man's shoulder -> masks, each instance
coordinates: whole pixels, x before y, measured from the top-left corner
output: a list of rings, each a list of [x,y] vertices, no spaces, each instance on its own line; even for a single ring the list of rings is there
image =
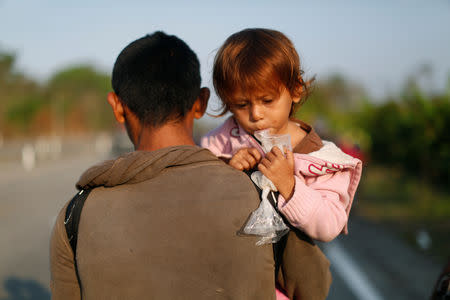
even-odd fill
[[[207,163],[199,166],[198,173],[203,175],[202,177],[206,178],[206,180],[213,182],[220,185],[228,184],[232,183],[240,186],[244,186],[253,185],[249,177],[245,173],[234,168],[230,166],[221,160],[217,158],[217,163],[211,164]]]
[[[113,187],[121,185],[138,183],[157,176],[166,169],[172,169],[176,167],[203,165],[211,165],[219,163],[218,159],[211,153],[207,150],[194,145],[179,145],[164,148],[153,151],[136,151],[124,154],[115,159],[104,161],[86,170],[80,177],[75,186],[80,190],[94,188],[101,186],[108,187]]]

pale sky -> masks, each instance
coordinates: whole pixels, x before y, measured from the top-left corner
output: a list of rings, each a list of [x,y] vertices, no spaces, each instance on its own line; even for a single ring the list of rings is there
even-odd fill
[[[72,64],[88,62],[109,73],[118,54],[130,42],[157,29],[184,39],[198,55],[202,65],[203,85],[211,86],[211,69],[215,51],[230,34],[248,27],[264,27],[280,30],[292,39],[301,57],[303,68],[309,76],[315,75],[319,80],[333,73],[338,72],[363,85],[371,95],[378,97],[397,91],[409,75],[414,74],[423,63],[431,65],[433,72],[432,89],[444,89],[450,70],[450,0],[419,1],[415,0],[393,0],[367,1],[363,0],[321,1],[244,1],[217,1],[152,1],[80,0],[76,1],[36,0],[0,0],[0,49],[17,52],[19,69],[43,81],[58,70]]]

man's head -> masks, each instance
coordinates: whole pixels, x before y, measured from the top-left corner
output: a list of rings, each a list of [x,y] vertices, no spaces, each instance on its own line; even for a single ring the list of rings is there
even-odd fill
[[[140,128],[159,128],[169,122],[177,122],[183,120],[193,108],[198,99],[205,107],[209,92],[201,88],[200,65],[196,55],[185,42],[175,36],[159,31],[145,36],[132,42],[122,50],[115,63],[112,75],[112,85],[114,92],[108,95],[108,101],[112,107],[117,120],[121,123],[125,123],[131,139],[135,142],[132,131],[135,126],[131,123],[138,123]]]

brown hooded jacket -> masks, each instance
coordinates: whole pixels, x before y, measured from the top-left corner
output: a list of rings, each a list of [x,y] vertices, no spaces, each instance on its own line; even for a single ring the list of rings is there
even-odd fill
[[[246,299],[275,299],[274,263],[271,245],[255,246],[257,238],[236,235],[251,212],[259,206],[259,197],[253,185],[246,175],[227,166],[207,150],[194,146],[176,146],[150,152],[138,151],[126,154],[115,160],[107,161],[91,168],[84,173],[77,184],[78,189],[94,188],[87,199],[80,218],[77,252],[77,260],[83,299]],[[80,299],[80,292],[74,268],[73,254],[65,232],[64,221],[66,204],[58,216],[51,239],[51,287],[53,299]]]

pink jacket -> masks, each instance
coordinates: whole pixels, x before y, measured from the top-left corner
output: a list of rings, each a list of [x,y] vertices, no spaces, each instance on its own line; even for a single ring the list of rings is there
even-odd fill
[[[331,142],[323,141],[324,146],[320,150],[306,154],[294,153],[295,167],[295,186],[292,198],[288,200],[279,195],[278,200],[278,209],[288,220],[294,226],[300,229],[316,240],[328,242],[338,236],[341,232],[348,233],[347,224],[349,214],[355,193],[361,177],[362,165],[361,161],[346,154]],[[217,156],[231,158],[236,151],[244,147],[253,147],[257,149],[264,155],[263,151],[259,143],[236,123],[232,116],[225,123],[201,138],[201,146],[208,149]]]

